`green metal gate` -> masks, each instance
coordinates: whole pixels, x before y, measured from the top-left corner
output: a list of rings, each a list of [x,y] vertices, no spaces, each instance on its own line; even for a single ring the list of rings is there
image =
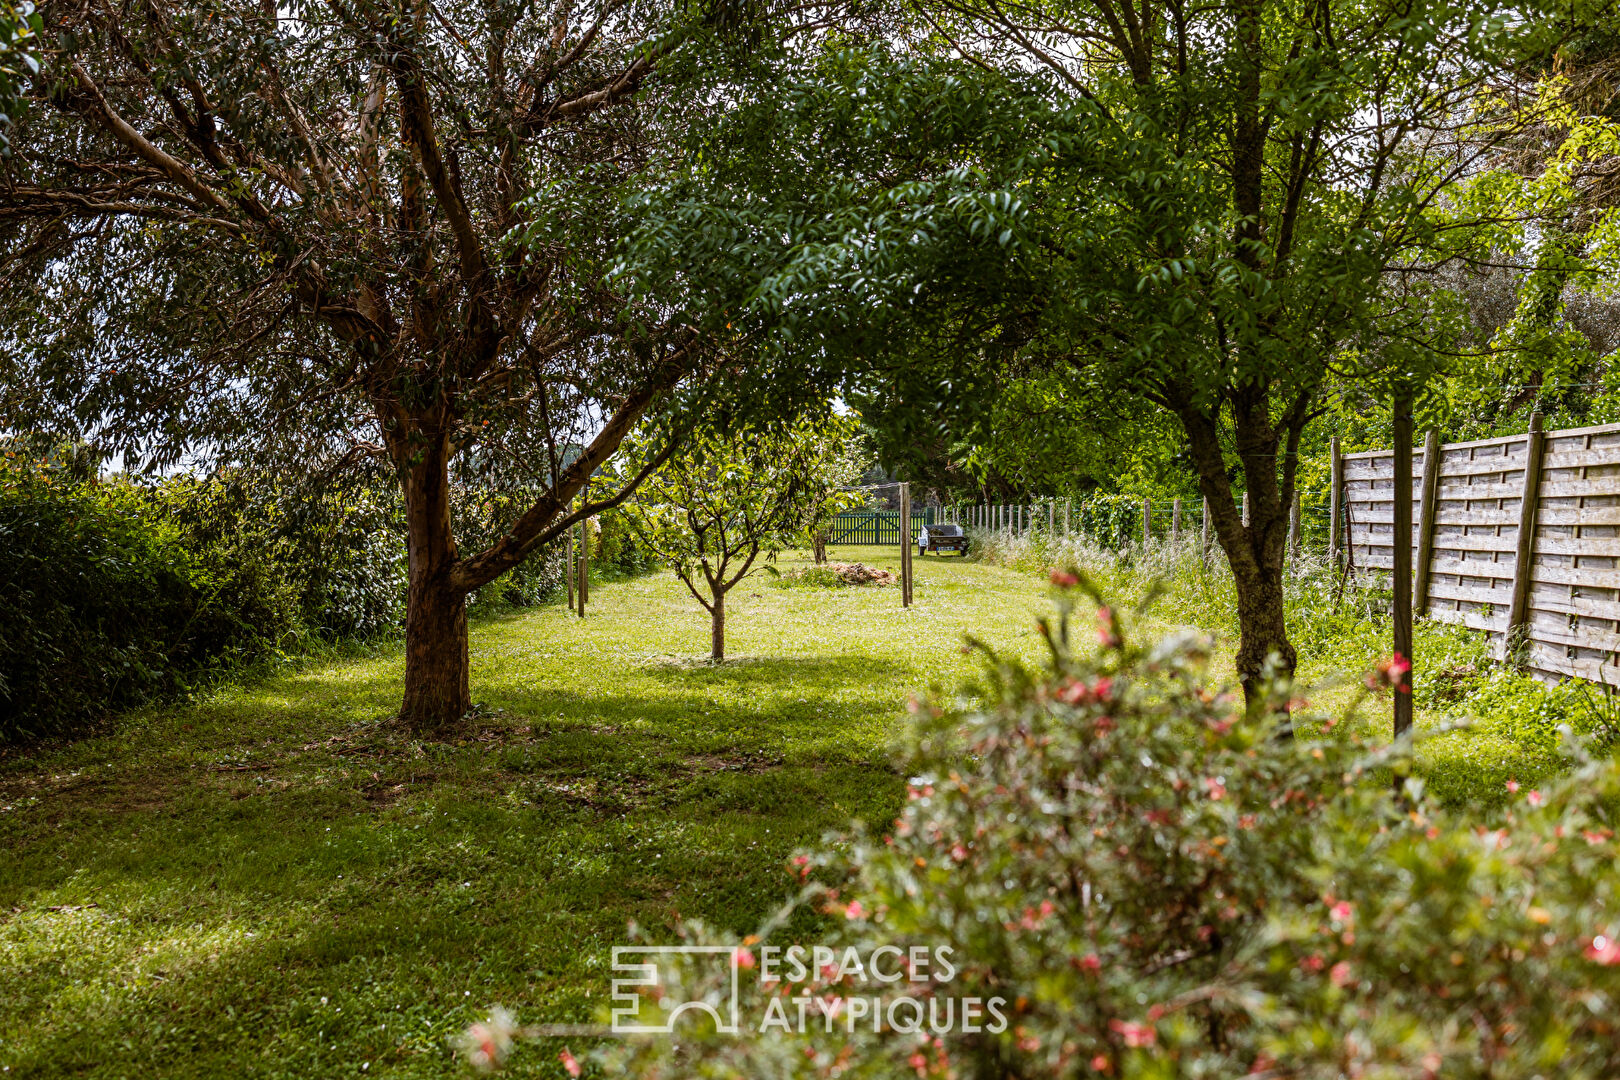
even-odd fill
[[[831,521],[830,544],[897,546],[901,544],[901,514],[897,511],[851,511],[836,515]],[[924,526],[932,524],[936,521],[934,508],[912,511],[910,540],[914,540]]]

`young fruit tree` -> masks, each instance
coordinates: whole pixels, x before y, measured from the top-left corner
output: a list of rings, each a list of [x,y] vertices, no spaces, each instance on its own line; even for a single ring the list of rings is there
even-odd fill
[[[726,324],[635,303],[609,282],[629,192],[695,114],[716,107],[712,87],[727,62],[745,63],[726,35],[777,45],[828,14],[816,3],[781,12],[726,7],[525,0],[311,2],[48,0],[40,5],[48,47],[0,174],[0,270],[8,284],[0,310],[0,428],[82,435],[134,468],[241,463],[321,478],[370,458],[397,477],[409,530],[404,721],[423,731],[459,719],[470,706],[466,598],[587,517],[623,500],[642,474],[620,473],[625,486],[576,499],[636,424],[692,395],[790,416],[790,396],[815,380],[724,369],[711,346]],[[471,546],[452,509],[455,484],[471,481],[530,493],[485,545]]]
[[[848,439],[848,422],[834,419],[801,419],[783,428],[752,426],[725,432],[709,429],[695,433],[642,484],[634,500],[625,504],[633,524],[648,546],[667,562],[711,617],[711,660],[723,661],[727,593],[757,569],[760,554],[773,554],[801,532],[819,504],[837,496],[825,481]],[[643,468],[634,456],[627,460],[627,468]]]
[[[827,547],[831,537],[833,521],[838,514],[860,507],[865,503],[865,493],[854,488],[872,460],[868,443],[854,417],[833,417],[827,421],[826,436],[832,443],[809,471],[802,513],[798,530],[811,549],[814,563],[819,566],[828,562]]]

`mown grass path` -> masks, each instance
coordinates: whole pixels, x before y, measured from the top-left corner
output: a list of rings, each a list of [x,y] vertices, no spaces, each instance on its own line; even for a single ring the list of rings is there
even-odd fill
[[[897,588],[781,589],[757,577],[731,596],[727,664],[707,665],[707,619],[670,574],[593,588],[593,611],[583,622],[557,606],[483,622],[473,629],[474,697],[489,711],[455,742],[412,742],[383,723],[399,699],[402,669],[398,651],[317,668],[127,719],[113,735],[0,762],[0,1068],[14,1076],[411,1076],[459,1073],[444,1040],[499,1001],[530,1022],[591,1021],[608,991],[609,951],[633,919],[657,937],[679,916],[746,932],[788,895],[787,855],[855,818],[887,822],[903,797],[889,748],[908,696],[933,684],[956,687],[977,668],[959,649],[969,630],[999,648],[1037,658],[1034,617],[1046,610],[1044,583],[1027,573],[931,558],[918,561],[917,606],[902,612]],[[553,1047],[520,1051],[517,1072],[562,1076]],[[873,562],[874,548],[833,552]]]

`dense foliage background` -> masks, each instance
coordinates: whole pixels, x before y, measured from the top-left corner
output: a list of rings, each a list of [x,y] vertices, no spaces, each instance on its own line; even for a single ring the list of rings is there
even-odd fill
[[[0,543],[11,556],[0,564],[0,742],[68,732],[107,713],[337,643],[373,640],[398,633],[406,601],[402,511],[396,488],[378,476],[313,489],[242,471],[154,479],[101,473],[97,461],[82,448],[31,450],[16,442],[0,461]],[[478,592],[480,605],[531,605],[555,598],[563,587],[564,544],[556,541]],[[593,571],[598,577],[646,572],[653,561],[616,510],[592,522]],[[459,486],[454,494],[467,545],[491,543],[507,510],[501,496]]]

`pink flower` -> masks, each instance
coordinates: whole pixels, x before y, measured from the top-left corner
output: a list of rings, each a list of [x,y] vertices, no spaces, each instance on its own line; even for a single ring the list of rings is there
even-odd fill
[[[1066,704],[1078,704],[1084,702],[1089,690],[1081,680],[1073,680],[1056,692],[1055,696],[1060,701]]]
[[[1106,702],[1112,697],[1112,680],[1105,676],[1098,679],[1089,686],[1079,679],[1071,680],[1054,694],[1057,699],[1066,704],[1081,704],[1089,701]]]
[[[1099,1054],[1094,1056],[1090,1063],[1093,1070],[1100,1072],[1108,1072],[1110,1064],[1109,1060],[1105,1055]]]
[[[1620,962],[1620,942],[1609,938],[1603,935],[1598,935],[1593,937],[1589,946],[1586,951],[1586,957],[1602,965],[1613,965]]]
[[[1345,922],[1350,920],[1353,916],[1353,908],[1351,904],[1345,901],[1340,901],[1331,907],[1330,912],[1331,917],[1336,921]]]
[[[1156,1038],[1156,1030],[1150,1026],[1122,1020],[1116,1018],[1109,1021],[1109,1028],[1122,1037],[1128,1047],[1139,1048],[1152,1046]]]
[[[733,950],[733,959],[738,969],[753,969],[756,965],[756,959],[751,950],[745,947],[738,947]]]
[[[950,855],[955,862],[964,862],[968,857],[968,851],[961,844],[957,844],[952,847]]]
[[[1117,648],[1121,643],[1117,631],[1117,627],[1111,609],[1105,605],[1098,609],[1097,617],[1098,635],[1099,644],[1104,648]]]
[[[1350,964],[1344,961],[1340,961],[1332,966],[1329,973],[1333,986],[1343,987],[1353,982],[1354,980]]]
[[[1080,959],[1079,964],[1080,968],[1088,974],[1095,975],[1099,973],[1101,968],[1101,963],[1100,959],[1096,953],[1088,953]]]
[[[1375,688],[1382,686],[1398,687],[1403,692],[1410,692],[1410,684],[1404,678],[1412,669],[1411,661],[1397,651],[1390,657],[1377,663],[1373,672],[1369,673],[1366,680],[1368,687]]]
[[[1223,798],[1227,792],[1224,783],[1218,778],[1206,777],[1203,782],[1209,798],[1217,801]]]
[[[1510,794],[1517,793],[1520,789],[1520,784],[1515,780],[1511,779],[1506,782],[1506,789]]]
[[[504,1056],[499,1047],[494,1036],[484,1024],[474,1024],[468,1030],[466,1038],[472,1049],[471,1055],[476,1063],[485,1067],[492,1067],[500,1062]]]
[[[1324,958],[1319,954],[1311,954],[1300,960],[1300,966],[1309,972],[1315,973],[1323,970],[1326,965]]]
[[[1533,807],[1538,807],[1542,805],[1544,798],[1539,790],[1532,790],[1527,796],[1527,801]]]
[[[845,915],[847,919],[856,920],[864,918],[866,914],[865,910],[860,902],[857,900],[849,903],[845,909]]]
[[[559,1054],[559,1058],[564,1068],[572,1078],[581,1076],[581,1066],[568,1049],[564,1048]]]
[[[479,1070],[492,1070],[501,1067],[512,1048],[517,1029],[511,1015],[504,1009],[497,1007],[492,1009],[487,1021],[471,1025],[460,1037],[460,1046],[468,1063]]]
[[[1078,584],[1078,577],[1070,572],[1058,569],[1053,569],[1050,574],[1050,580],[1053,585],[1062,588],[1069,588]]]
[[[927,1060],[924,1054],[919,1051],[912,1054],[908,1059],[908,1063],[920,1077],[927,1072]]]

